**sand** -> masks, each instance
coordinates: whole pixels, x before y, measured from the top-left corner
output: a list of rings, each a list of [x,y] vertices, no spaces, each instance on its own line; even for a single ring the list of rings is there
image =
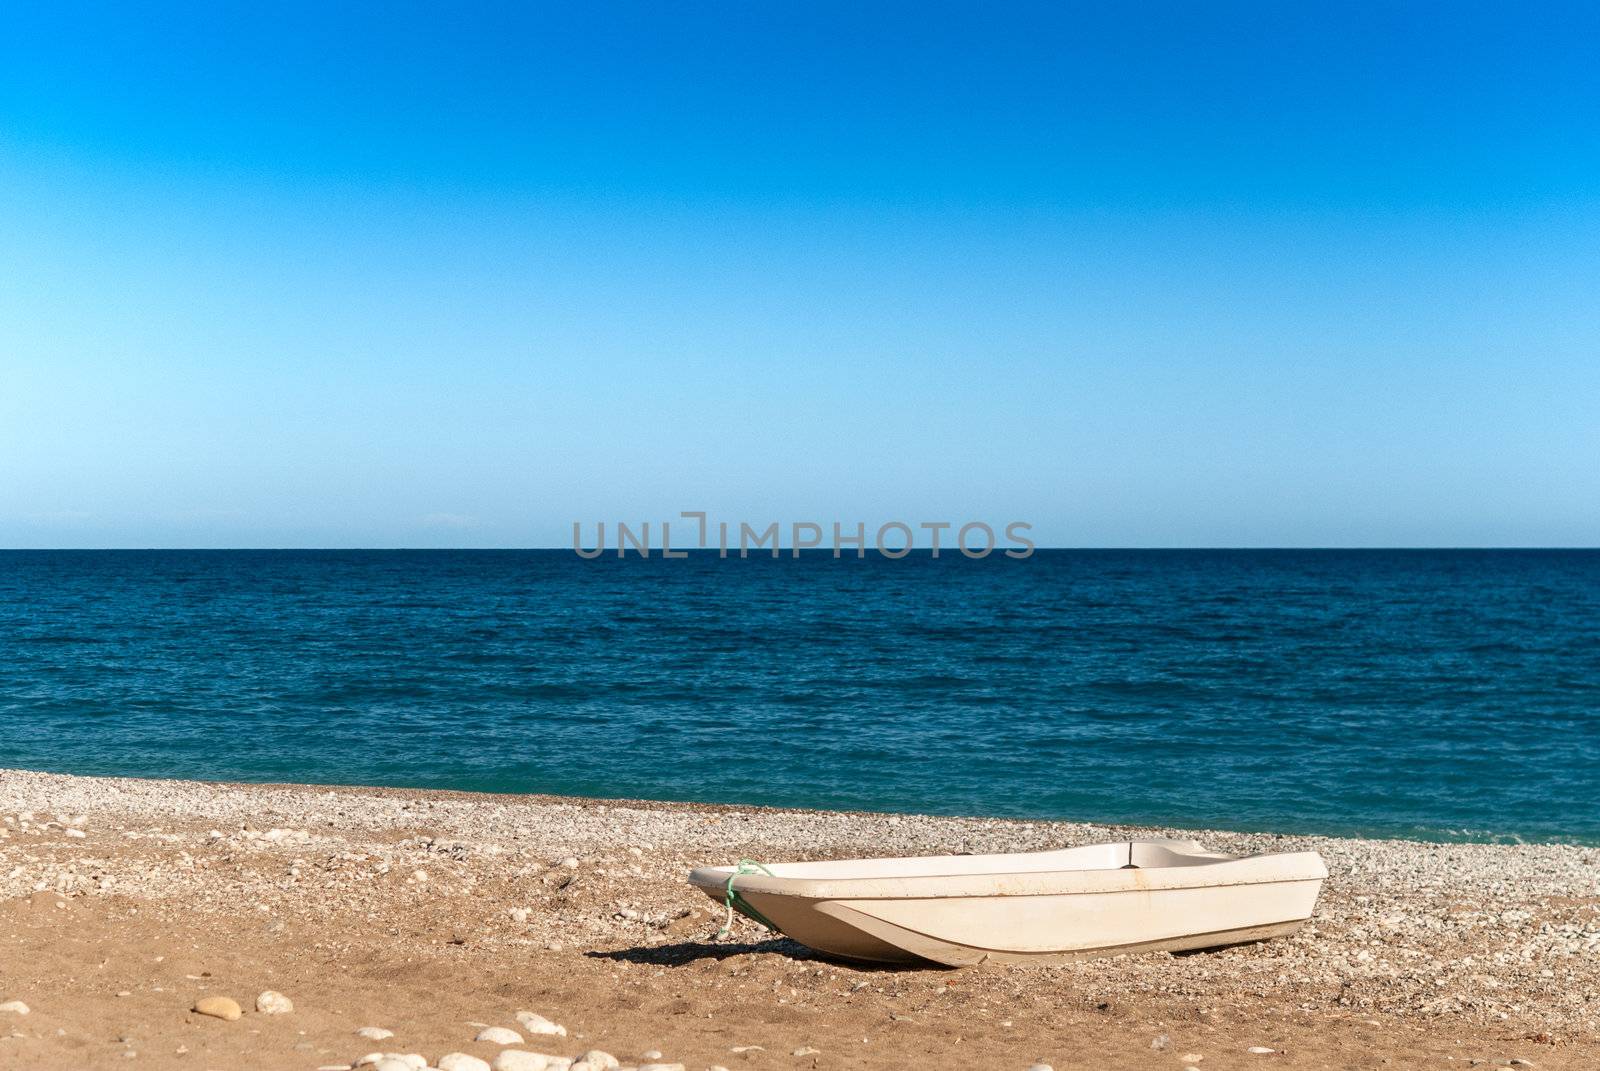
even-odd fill
[[[521,1049],[569,1057],[600,1048],[630,1067],[654,1062],[735,1069],[980,1067],[1023,1071],[1038,1061],[1060,1068],[1474,1067],[1522,1061],[1541,1067],[1600,1068],[1600,849],[1576,846],[1435,844],[1003,821],[371,789],[237,785],[74,777],[0,770],[0,1007],[19,1000],[29,1011],[0,1011],[0,1068],[298,1069],[349,1065],[369,1052],[495,1058],[501,1046],[472,1040],[488,1025],[522,1032]],[[1198,955],[1138,954],[1048,968],[863,969],[819,959],[741,919],[728,939],[714,940],[722,911],[683,882],[690,866],[705,862],[1038,849],[1157,834],[1195,837],[1222,851],[1317,849],[1331,869],[1314,921],[1295,937]],[[236,1022],[195,1014],[197,1000],[228,996],[244,1009]],[[567,1037],[531,1036],[515,1017],[526,1009],[565,1026]],[[294,1010],[276,1015],[255,1011],[263,990],[284,993]],[[382,1042],[355,1036],[368,1025],[395,1032]]]

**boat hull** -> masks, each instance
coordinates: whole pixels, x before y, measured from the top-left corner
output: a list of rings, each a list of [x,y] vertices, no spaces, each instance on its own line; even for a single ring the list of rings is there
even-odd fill
[[[794,940],[832,956],[867,962],[930,962],[954,967],[991,963],[1049,963],[1139,951],[1181,951],[1213,948],[1292,934],[1310,917],[1326,870],[1314,852],[1236,858],[1213,855],[1194,845],[1183,865],[956,874],[879,874],[852,879],[843,863],[828,877],[785,876],[780,866],[771,875],[735,873],[726,867],[697,870],[690,880],[714,899],[724,899],[730,876],[737,894],[736,906],[747,907]],[[1193,842],[1160,842],[1166,852]],[[913,860],[926,869],[931,860]]]

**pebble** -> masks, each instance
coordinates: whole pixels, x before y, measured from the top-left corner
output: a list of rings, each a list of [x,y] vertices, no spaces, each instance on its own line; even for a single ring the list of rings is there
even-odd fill
[[[681,1063],[650,1063],[639,1066],[638,1071],[686,1071],[685,1065]]]
[[[420,1054],[408,1054],[375,1052],[367,1054],[356,1061],[354,1067],[358,1068],[368,1066],[382,1067],[386,1062],[401,1065],[414,1071],[427,1071],[427,1059]],[[384,1071],[395,1071],[391,1067]]]
[[[256,1008],[258,1012],[265,1014],[284,1014],[294,1011],[294,1006],[291,1000],[280,992],[268,990],[261,993],[256,1000]]]
[[[660,1060],[663,1055],[662,1051],[651,1049],[640,1054],[640,1058],[645,1061]]]
[[[28,1015],[31,1009],[23,1002],[19,1000],[12,1000],[4,1003],[0,1003],[0,1013],[10,1013],[20,1015]]]
[[[516,1049],[504,1049],[496,1056],[491,1066],[492,1071],[547,1071],[549,1060],[545,1055]]]
[[[440,1071],[491,1071],[490,1063],[476,1056],[458,1052],[453,1052],[440,1057],[436,1065]]]
[[[416,1071],[410,1063],[402,1059],[391,1056],[386,1056],[373,1065],[374,1071]]]
[[[1247,1053],[1258,1055],[1271,1054],[1277,1051],[1269,1047],[1261,1046],[1252,1046],[1247,1049]]]
[[[620,1061],[610,1053],[596,1049],[586,1051],[579,1056],[575,1064],[586,1064],[598,1071],[612,1071],[620,1066]]]
[[[1186,1064],[1198,1064],[1204,1059],[1203,1055],[1198,1053],[1186,1053],[1179,1057],[1180,1061]]]
[[[1028,1071],[1054,1071],[1053,1067],[1047,1063],[1037,1062],[1029,1066]]]
[[[821,1050],[810,1046],[803,1046],[793,1051],[792,1055],[798,1057],[817,1055],[821,1053]]]
[[[529,1033],[537,1035],[567,1036],[568,1032],[564,1026],[555,1023],[542,1015],[528,1011],[518,1011],[514,1017]]]
[[[379,1041],[394,1037],[393,1031],[382,1028],[370,1026],[366,1026],[355,1031],[356,1036],[369,1040]]]
[[[518,1033],[505,1027],[491,1026],[480,1031],[474,1040],[480,1042],[487,1042],[502,1045],[509,1045],[522,1043],[525,1039]]]
[[[219,996],[211,996],[200,999],[194,1005],[192,1010],[200,1014],[228,1021],[235,1021],[241,1018],[243,1013],[239,1004],[230,998]]]

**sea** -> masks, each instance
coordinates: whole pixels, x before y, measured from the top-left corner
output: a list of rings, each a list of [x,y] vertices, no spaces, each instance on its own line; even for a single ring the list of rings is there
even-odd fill
[[[581,558],[569,551],[153,551],[0,551],[0,766],[96,775],[373,785],[1132,823],[1177,827],[1452,840],[1600,842],[1600,550],[1041,550],[1024,559],[915,552],[900,560],[809,552],[797,557]]]

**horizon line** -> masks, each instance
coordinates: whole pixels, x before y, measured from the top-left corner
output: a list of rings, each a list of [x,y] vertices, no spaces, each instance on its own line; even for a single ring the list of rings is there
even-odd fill
[[[571,546],[310,546],[201,546],[153,545],[101,547],[68,546],[50,547],[0,547],[0,553],[58,553],[231,552],[388,553],[412,552],[423,553],[492,553],[563,552],[578,556]],[[1057,551],[1170,552],[1197,551],[1600,551],[1600,545],[1456,544],[1337,545],[1331,544],[1224,544],[1150,545],[1076,545],[1034,546],[1032,553]],[[673,558],[665,558],[658,547],[648,554],[632,551],[620,555],[614,548],[584,560],[649,559],[675,560],[678,553],[697,556],[716,555],[729,559],[816,556],[845,558],[890,557],[872,549],[861,555],[838,553],[826,547],[795,548],[783,545],[775,550],[763,547],[759,552],[721,554],[717,547],[674,548]],[[980,560],[1007,556],[997,549],[981,557],[966,555],[954,547],[940,547],[940,555]],[[907,548],[905,554],[932,555],[933,547],[919,546]]]

